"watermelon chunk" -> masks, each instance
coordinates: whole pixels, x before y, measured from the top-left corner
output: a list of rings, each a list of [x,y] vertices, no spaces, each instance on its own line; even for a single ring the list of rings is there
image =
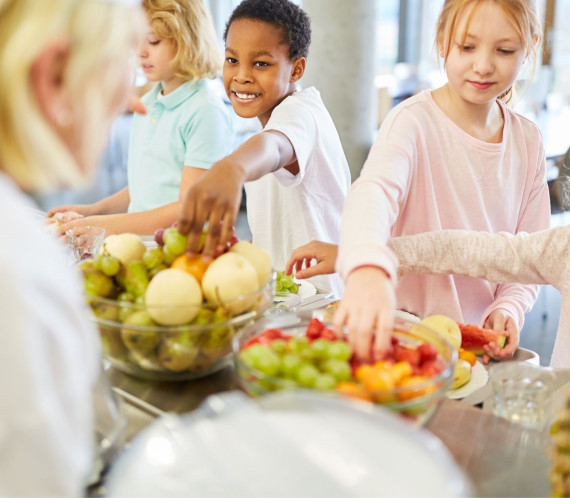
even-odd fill
[[[462,337],[461,348],[472,352],[477,355],[484,355],[483,346],[491,342],[496,342],[502,349],[505,345],[506,341],[506,337],[498,332],[489,329],[485,329],[473,324],[463,324],[458,322]]]

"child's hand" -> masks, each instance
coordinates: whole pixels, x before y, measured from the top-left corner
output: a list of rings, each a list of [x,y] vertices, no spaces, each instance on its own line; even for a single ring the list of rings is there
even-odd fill
[[[519,344],[519,331],[511,317],[506,313],[500,309],[496,309],[488,316],[484,324],[484,328],[499,331],[504,331],[507,338],[504,348],[500,348],[498,344],[494,343],[490,343],[482,347],[485,353],[483,359],[483,363],[487,364],[489,359],[502,360],[509,359],[513,357]]]
[[[204,225],[208,223],[207,235],[201,252],[206,257],[213,257],[216,249],[224,246],[231,239],[241,200],[243,179],[238,170],[233,164],[222,160],[216,164],[205,174],[187,191],[181,204],[181,209],[178,220],[178,230],[184,234],[188,234],[188,240],[187,251],[196,253],[201,243]]]
[[[84,216],[89,216],[90,214],[91,205],[64,205],[62,206],[54,207],[47,212],[46,217],[49,218],[55,218],[56,221],[64,223],[71,220]]]
[[[311,241],[311,242],[294,250],[291,254],[285,268],[285,274],[289,275],[293,271],[298,279],[307,278],[317,275],[328,274],[334,273],[336,260],[338,251],[338,246],[334,244],[317,241]],[[312,260],[316,260],[316,264],[312,265]]]
[[[367,266],[355,269],[348,276],[345,282],[345,292],[342,300],[335,314],[333,323],[336,329],[340,330],[343,326],[347,326],[349,343],[359,360],[368,362],[381,359],[390,347],[390,339],[393,328],[396,301],[394,286],[384,271],[380,267]]]

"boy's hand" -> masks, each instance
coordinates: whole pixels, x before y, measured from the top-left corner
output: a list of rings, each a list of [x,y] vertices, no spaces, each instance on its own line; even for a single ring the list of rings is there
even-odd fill
[[[394,320],[394,313],[396,302],[394,286],[384,271],[378,267],[367,266],[355,269],[348,276],[345,282],[345,291],[341,302],[335,314],[333,323],[338,332],[345,325],[348,329],[348,336],[349,342],[356,356],[359,360],[368,362],[382,359],[390,346],[390,341]]]
[[[504,331],[507,338],[504,348],[500,348],[498,344],[494,343],[490,343],[482,347],[485,353],[483,361],[486,365],[490,359],[500,360],[511,359],[514,355],[519,344],[519,331],[511,317],[500,309],[496,309],[488,316],[484,324],[484,328],[490,329],[496,331]]]
[[[204,225],[208,223],[207,234],[202,251],[203,256],[213,257],[217,247],[223,247],[231,239],[241,200],[243,181],[238,168],[234,168],[232,164],[223,160],[216,164],[205,174],[187,191],[181,204],[181,209],[178,220],[178,230],[184,234],[188,234],[187,252],[194,252],[198,250],[201,241]]]
[[[289,275],[293,271],[298,279],[307,278],[318,275],[335,273],[335,266],[338,250],[338,245],[314,240],[307,244],[293,250],[286,265],[285,274]],[[312,265],[313,260],[316,260],[316,264]]]

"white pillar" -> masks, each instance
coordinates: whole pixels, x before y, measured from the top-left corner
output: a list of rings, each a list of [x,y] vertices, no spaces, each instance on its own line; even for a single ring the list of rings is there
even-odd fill
[[[372,143],[376,127],[377,101],[374,83],[376,61],[375,56],[376,0],[303,0],[302,7],[311,18],[312,32],[312,42],[310,46],[306,72],[302,80],[303,87],[314,86],[319,90],[338,130],[350,168],[353,180],[358,176]]]

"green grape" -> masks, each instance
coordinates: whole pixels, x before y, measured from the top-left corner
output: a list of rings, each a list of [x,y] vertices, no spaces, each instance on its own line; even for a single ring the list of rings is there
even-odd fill
[[[282,373],[285,377],[291,378],[295,378],[298,371],[300,367],[303,363],[301,359],[298,355],[291,353],[287,353],[281,357],[281,365],[280,369]]]
[[[181,255],[185,252],[187,244],[187,236],[180,233],[177,228],[173,227],[164,230],[163,237],[164,244],[170,254],[175,257]]]
[[[163,253],[163,264],[169,267],[173,262],[176,258],[176,256],[170,253],[167,247],[165,246],[164,245],[162,249]]]
[[[278,355],[266,347],[263,354],[258,355],[255,361],[254,368],[258,370],[265,375],[271,377],[277,375],[279,371],[280,365],[280,360]]]
[[[331,343],[329,340],[318,338],[311,343],[309,347],[313,354],[313,358],[318,359],[316,360],[324,359],[329,357],[328,353],[329,347]]]
[[[130,292],[121,292],[117,297],[117,301],[122,302],[133,302],[135,301],[135,297],[134,295],[129,293]]]
[[[159,266],[163,263],[164,254],[162,248],[158,247],[154,247],[146,250],[143,256],[142,260],[148,270],[151,270]]]
[[[327,373],[331,375],[338,381],[346,381],[350,380],[352,375],[352,371],[351,367],[348,362],[340,360],[333,359],[329,359],[322,364],[321,367],[323,373]]]
[[[143,295],[148,285],[149,280],[146,267],[142,261],[131,261],[124,267],[126,268],[124,279],[125,289],[137,297]]]
[[[287,352],[287,341],[286,341],[282,339],[275,339],[270,343],[270,347],[272,351],[273,351],[279,355],[282,355]]]
[[[290,275],[283,275],[283,276],[281,279],[281,284],[283,288],[288,289],[292,286],[293,282],[293,277]]]
[[[104,258],[104,254],[100,253],[92,259],[92,263],[94,268],[100,271],[102,271],[102,262]]]
[[[155,267],[149,270],[148,273],[149,279],[151,279],[158,273],[163,270],[168,268],[163,262]]]
[[[294,277],[291,275],[285,275],[284,271],[276,271],[275,288],[275,292],[286,293],[291,293],[296,294],[298,291],[298,285],[294,281]]]
[[[85,273],[84,274],[84,284],[85,292],[89,295],[100,297],[109,297],[115,292],[115,287],[112,278],[97,270],[94,269]]]
[[[340,360],[347,361],[351,358],[352,354],[352,350],[350,346],[347,342],[339,340],[340,341],[335,341],[329,342],[328,351],[328,358]]]
[[[332,375],[327,373],[323,373],[318,375],[314,383],[314,388],[320,390],[331,390],[335,388],[337,384],[337,379]]]
[[[320,374],[317,368],[313,365],[309,363],[305,363],[300,366],[295,378],[299,385],[309,388],[313,387],[317,379]]]
[[[289,350],[294,353],[300,354],[304,350],[308,348],[309,344],[308,339],[304,336],[295,336],[289,340]]]
[[[113,256],[107,255],[103,255],[100,264],[100,270],[108,276],[115,276],[120,270],[121,264],[119,259]]]

